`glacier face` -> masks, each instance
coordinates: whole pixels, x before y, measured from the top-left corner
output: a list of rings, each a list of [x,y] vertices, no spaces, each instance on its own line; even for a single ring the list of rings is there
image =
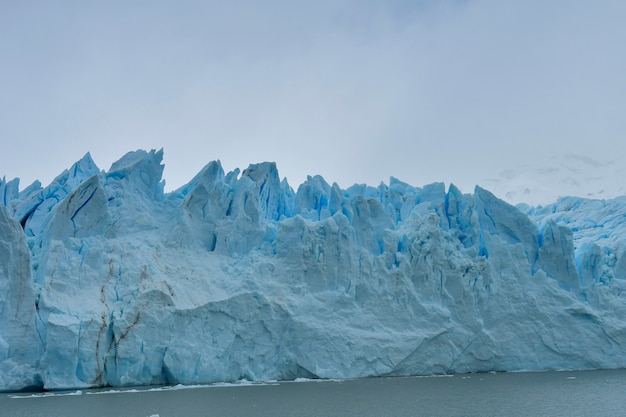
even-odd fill
[[[16,180],[0,184],[0,389],[88,387],[251,380],[293,379],[299,377],[337,378],[461,372],[626,367],[626,260],[624,243],[626,200],[566,199],[547,207],[512,207],[478,186],[472,196],[439,183],[417,188],[394,179],[377,187],[356,185],[344,190],[318,176],[311,177],[294,192],[272,163],[257,164],[225,174],[219,162],[211,162],[184,187],[170,193],[163,193],[161,151],[127,153],[106,172],[99,170],[88,154],[44,189],[38,182],[20,191]]]

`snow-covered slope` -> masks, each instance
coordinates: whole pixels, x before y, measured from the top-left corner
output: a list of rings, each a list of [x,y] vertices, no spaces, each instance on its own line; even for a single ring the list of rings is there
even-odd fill
[[[490,190],[497,196],[514,205],[522,203],[533,205],[542,205],[554,203],[561,197],[574,196],[598,199],[608,199],[626,195],[626,183],[622,180],[626,175],[626,166],[622,163],[626,158],[622,150],[612,150],[611,159],[593,158],[587,155],[579,155],[569,154],[538,157],[531,163],[523,165],[513,165],[501,171],[498,176],[484,179],[479,183]]]
[[[461,372],[626,367],[626,262],[623,245],[625,200],[597,203],[580,200],[546,209],[515,208],[478,186],[471,196],[439,183],[416,188],[395,179],[374,188],[359,184],[345,190],[312,176],[294,192],[270,162],[225,174],[218,161],[209,163],[189,184],[171,193],[163,194],[161,152],[130,152],[103,173],[87,155],[44,189],[38,183],[20,191],[16,180],[0,183],[0,390],[34,387],[56,388],[275,379],[303,377],[350,377]]]

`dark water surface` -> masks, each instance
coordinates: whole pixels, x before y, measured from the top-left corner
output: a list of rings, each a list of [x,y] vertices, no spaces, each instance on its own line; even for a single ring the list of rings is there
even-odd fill
[[[129,390],[122,391],[89,390],[50,394],[0,394],[0,417],[75,416],[162,417],[231,416],[357,416],[361,417],[442,416],[626,416],[626,370],[525,373],[473,374],[440,377],[374,378],[339,381],[320,381],[286,382],[262,385],[211,386],[189,389]]]

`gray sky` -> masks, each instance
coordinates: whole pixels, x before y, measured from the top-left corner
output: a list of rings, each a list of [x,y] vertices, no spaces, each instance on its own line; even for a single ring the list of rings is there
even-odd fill
[[[567,0],[435,0],[207,1],[0,1],[0,176],[20,177],[22,188],[39,178],[45,185],[88,151],[103,170],[129,150],[164,148],[166,191],[185,184],[210,160],[220,159],[226,171],[267,160],[277,162],[279,171],[295,189],[309,175],[319,174],[345,188],[355,182],[375,185],[393,176],[417,186],[436,181],[453,182],[469,193],[476,183],[514,165],[524,164],[546,154],[578,154],[598,158],[624,149],[626,125],[626,3],[622,0],[575,1]]]

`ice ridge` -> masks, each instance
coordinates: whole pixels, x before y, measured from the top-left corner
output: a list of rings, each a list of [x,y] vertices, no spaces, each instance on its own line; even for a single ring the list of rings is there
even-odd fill
[[[186,186],[164,194],[162,151],[138,151],[127,153],[107,171],[101,171],[88,154],[44,189],[38,182],[19,192],[19,180],[0,179],[0,390],[71,388],[307,378],[329,378],[492,371],[607,368],[626,367],[626,287],[625,226],[626,200],[566,199],[547,207],[511,206],[479,186],[472,194],[462,194],[456,186],[437,183],[418,188],[394,178],[376,187],[357,184],[345,190],[319,176],[310,177],[294,191],[272,163],[255,164],[226,174],[218,160],[208,163]]]

